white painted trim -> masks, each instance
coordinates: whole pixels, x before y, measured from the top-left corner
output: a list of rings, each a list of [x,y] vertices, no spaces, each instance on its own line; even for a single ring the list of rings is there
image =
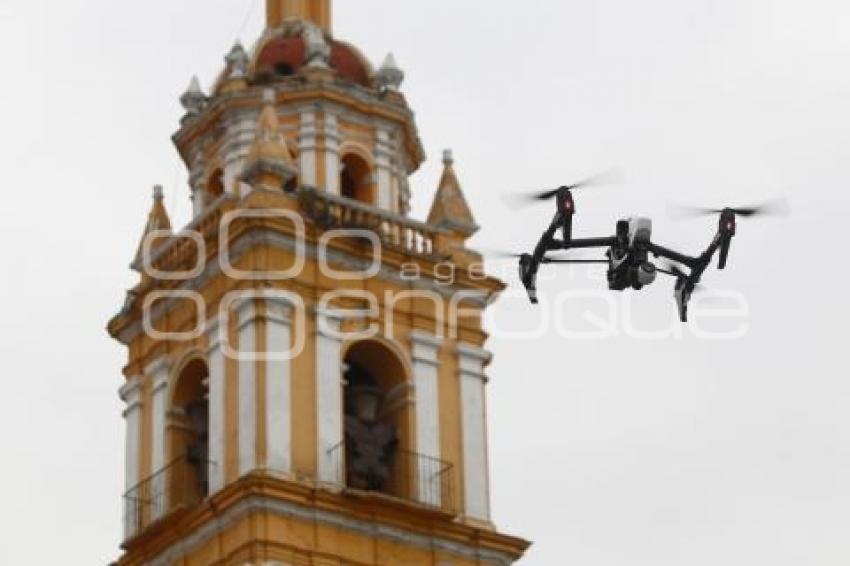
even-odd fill
[[[316,112],[312,110],[302,110],[300,117],[299,150],[301,185],[316,186],[317,182],[318,167],[317,162],[317,121]]]
[[[290,313],[292,306],[289,302],[279,299],[270,298],[265,301],[266,313],[266,349],[271,355],[266,362],[266,448],[267,458],[266,467],[271,471],[286,475],[293,471],[292,456],[291,360],[276,360],[274,354],[290,351],[292,344]]]
[[[342,345],[340,332],[341,318],[334,312],[316,309],[316,388],[318,479],[320,483],[337,483],[341,482],[342,464],[338,459],[339,455],[331,452],[343,442],[344,434],[343,411],[343,378]]]
[[[209,427],[209,467],[208,472],[210,493],[214,494],[224,487],[225,483],[224,474],[224,463],[226,451],[225,417],[226,361],[222,348],[221,319],[217,316],[209,320],[206,331],[208,338],[207,356],[209,376],[208,381]]]
[[[422,455],[435,460],[441,460],[439,404],[439,373],[438,360],[442,339],[438,337],[415,330],[410,336],[412,347],[413,375],[415,391],[416,443],[416,451]],[[419,472],[419,500],[430,505],[439,505],[442,499],[440,478],[435,463],[425,460]]]
[[[127,381],[119,390],[119,395],[126,405],[125,409],[122,413],[125,420],[125,493],[136,487],[140,480],[141,437],[143,380],[138,375]],[[125,540],[134,534],[131,530],[135,525],[132,519],[137,509],[135,500],[127,499],[125,503],[125,509],[124,534]]]
[[[123,415],[125,422],[125,493],[136,487],[140,480],[140,476],[142,417],[142,378],[137,376],[127,381],[121,388],[119,393],[126,406]],[[135,499],[125,499],[124,504],[125,519],[124,524],[124,540],[135,534],[132,529],[136,527],[134,520],[137,512],[137,503]]]
[[[325,190],[330,193],[336,195],[340,195],[340,135],[338,119],[336,115],[326,110],[324,116],[324,141],[325,149],[324,153],[325,169]]]
[[[256,455],[256,361],[252,358],[240,360],[238,364],[238,468],[239,476],[246,475],[255,469],[257,464]],[[238,345],[240,352],[257,352],[256,319],[256,308],[253,298],[242,301],[236,306],[238,330]]]
[[[166,433],[166,415],[168,399],[168,388],[170,367],[167,357],[163,356],[147,366],[145,372],[152,381],[151,432],[151,475],[155,474],[165,467],[167,458]],[[165,511],[167,503],[165,499],[165,478],[157,475],[152,486],[151,500],[155,502],[152,513],[154,519],[161,517]]]
[[[377,185],[377,206],[384,210],[393,211],[392,176],[391,166],[392,152],[392,147],[390,143],[390,135],[386,130],[380,129],[376,133],[375,157],[375,161]]]
[[[491,360],[491,355],[483,349],[471,345],[459,344],[457,350],[461,392],[462,440],[464,495],[464,508],[466,516],[483,521],[490,521],[489,480],[485,400],[485,383],[484,366]]]

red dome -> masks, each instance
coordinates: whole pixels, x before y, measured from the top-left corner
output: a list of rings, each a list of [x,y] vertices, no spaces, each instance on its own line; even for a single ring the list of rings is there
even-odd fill
[[[262,49],[257,61],[256,74],[271,74],[285,76],[296,73],[305,63],[306,52],[305,43],[301,37],[278,37],[268,42]]]
[[[330,57],[330,66],[337,71],[342,78],[366,87],[370,86],[370,80],[369,71],[359,55],[354,49],[342,43],[337,42],[333,42]]]
[[[271,40],[262,47],[257,62],[255,75],[259,77],[264,76],[288,76],[296,73],[306,64],[306,45],[304,39],[300,37],[278,37]],[[331,43],[330,66],[344,79],[368,88],[371,84],[369,66],[355,49],[343,43],[335,41]]]

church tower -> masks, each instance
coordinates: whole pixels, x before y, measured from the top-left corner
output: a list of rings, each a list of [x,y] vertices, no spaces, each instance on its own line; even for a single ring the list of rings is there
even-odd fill
[[[505,286],[482,271],[480,255],[466,245],[478,228],[459,181],[451,152],[444,153],[445,169],[426,223],[409,217],[410,177],[426,159],[413,116],[400,89],[404,75],[391,54],[376,70],[356,48],[332,35],[332,0],[267,0],[267,29],[250,50],[237,43],[224,57],[224,68],[206,93],[196,78],[180,99],[185,112],[173,141],[189,172],[194,217],[182,230],[171,225],[159,186],[132,264],[140,279],[108,326],[109,334],[128,348],[122,389],[126,434],[124,520],[121,565],[338,565],[459,566],[512,564],[522,556],[529,543],[498,532],[490,512],[485,394],[490,360],[481,314]]]

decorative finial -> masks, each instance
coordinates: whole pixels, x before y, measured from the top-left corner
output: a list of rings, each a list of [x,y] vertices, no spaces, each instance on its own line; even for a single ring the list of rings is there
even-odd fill
[[[162,186],[160,185],[155,185],[153,189],[153,199],[156,201],[162,201],[164,197],[164,191]]]
[[[462,190],[453,166],[454,160],[452,149],[446,149],[443,153],[444,168],[428,219],[428,223],[448,230],[459,240],[464,241],[473,235],[479,229]]]
[[[201,88],[200,82],[197,76],[193,76],[186,91],[180,98],[180,102],[181,104],[189,115],[198,115],[202,111],[206,101],[206,97]]]
[[[239,180],[254,186],[262,186],[273,190],[283,188],[288,182],[297,177],[298,171],[293,156],[288,148],[285,136],[280,130],[280,123],[276,112],[272,104],[265,104],[258,121],[256,137],[245,160],[244,167]],[[274,91],[267,88],[264,92],[264,99],[270,91],[273,97]]]
[[[404,80],[405,74],[399,67],[393,54],[389,53],[380,68],[376,74],[376,78],[379,90],[384,91],[398,91]]]
[[[304,23],[303,36],[306,46],[306,57],[309,67],[314,68],[328,68],[330,59],[331,50],[331,46],[326,42],[323,30],[313,22],[308,21]]]
[[[237,40],[229,53],[225,57],[225,61],[231,68],[231,78],[243,78],[247,76],[248,67],[250,62],[249,57],[247,53],[239,40]]]

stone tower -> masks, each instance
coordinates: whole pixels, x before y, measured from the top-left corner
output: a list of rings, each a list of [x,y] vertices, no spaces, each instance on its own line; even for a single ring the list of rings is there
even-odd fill
[[[224,58],[225,66],[207,94],[195,78],[181,99],[185,112],[173,140],[190,173],[194,219],[180,231],[173,230],[159,187],[132,266],[141,277],[107,327],[111,336],[128,347],[121,396],[126,404],[126,484],[122,565],[507,565],[520,558],[529,543],[497,532],[490,513],[485,397],[487,353],[480,315],[504,287],[481,270],[481,256],[466,246],[477,227],[447,151],[444,170],[427,223],[409,218],[409,177],[425,159],[413,116],[400,89],[404,75],[391,55],[375,70],[356,48],[332,36],[330,0],[267,0],[267,29],[250,51],[237,42]]]

